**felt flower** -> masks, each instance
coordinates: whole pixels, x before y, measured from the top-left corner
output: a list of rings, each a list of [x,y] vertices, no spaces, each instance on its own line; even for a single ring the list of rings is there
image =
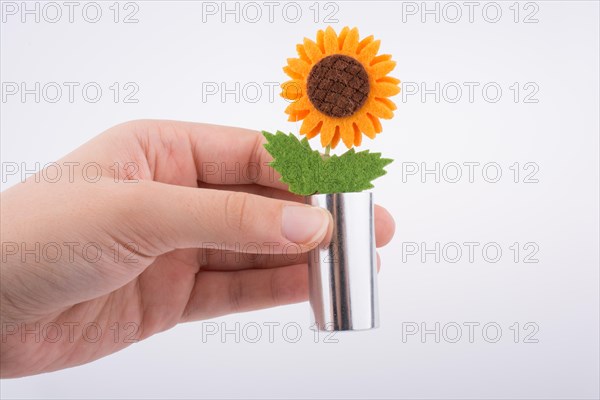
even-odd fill
[[[298,58],[290,58],[284,72],[292,79],[282,84],[282,96],[293,102],[284,110],[289,116],[288,121],[303,121],[299,133],[310,139],[320,134],[321,146],[335,148],[341,139],[348,148],[361,145],[363,134],[371,138],[382,131],[380,118],[387,119],[392,118],[396,105],[388,98],[399,93],[399,80],[388,75],[394,68],[396,64],[388,54],[377,55],[381,42],[370,36],[360,40],[357,28],[344,27],[339,35],[329,26],[325,31],[319,29],[316,42],[304,37],[303,44],[297,45]]]

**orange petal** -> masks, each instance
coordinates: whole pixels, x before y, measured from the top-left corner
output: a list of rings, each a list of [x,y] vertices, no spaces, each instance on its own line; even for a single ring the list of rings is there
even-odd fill
[[[352,148],[354,141],[354,132],[350,129],[348,130],[344,130],[344,132],[342,134],[342,139],[347,148]]]
[[[322,53],[325,53],[324,38],[325,34],[323,30],[319,30],[317,33],[317,44],[319,47]]]
[[[300,133],[303,134],[307,134],[314,130],[317,125],[319,125],[322,120],[318,112],[314,111],[310,113],[309,113],[304,120],[300,128]]]
[[[362,142],[362,133],[356,122],[355,122],[353,123],[352,124],[352,128],[354,135],[354,139],[355,145],[357,140],[357,136],[361,137],[359,141]]]
[[[371,35],[361,40],[363,41],[360,41],[356,49],[356,53],[359,55],[363,48],[365,47],[374,40],[374,39],[373,35]]]
[[[363,114],[357,119],[357,123],[360,130],[371,139],[375,138],[376,133],[373,125],[371,121],[367,116]]]
[[[371,66],[383,61],[391,60],[392,56],[391,54],[382,54],[373,58],[370,63]]]
[[[365,65],[369,65],[372,60],[376,56],[379,49],[381,43],[380,40],[375,40],[363,48],[358,56],[359,61]]]
[[[330,145],[332,149],[335,149],[339,142],[341,137],[340,131],[340,127],[338,126],[336,126],[335,132]]]
[[[338,37],[338,48],[340,51],[343,47],[344,42],[349,31],[349,29],[347,26],[343,28]]]
[[[307,55],[313,63],[315,63],[319,61],[323,56],[323,54],[321,50],[317,44],[311,40],[306,38],[304,38],[304,51],[305,49]]]
[[[368,109],[372,114],[378,117],[386,119],[391,119],[393,116],[393,112],[384,104],[377,98],[373,101]]]
[[[351,120],[347,118],[339,120],[339,130],[341,137],[342,140],[346,146],[346,147],[350,148],[352,147],[353,137],[353,133],[351,125]]]
[[[394,102],[386,98],[377,98],[379,97],[375,98],[375,101],[382,103],[390,110],[392,111],[397,109],[397,108]]]
[[[371,67],[373,77],[376,79],[380,78],[386,75],[394,69],[396,65],[396,61],[387,60],[389,61],[384,61],[377,64]]]
[[[325,119],[321,128],[321,144],[324,148],[325,147],[330,144],[333,137],[335,133],[336,125],[331,119]]]
[[[380,120],[375,116],[369,113],[367,113],[367,117],[371,120],[371,122],[373,125],[376,133],[381,133],[382,131],[382,126]]]
[[[289,66],[285,66],[283,69],[283,70],[290,78],[295,79],[303,79],[304,77],[300,74],[296,72],[293,71]]]
[[[321,130],[321,129],[323,122],[324,121],[320,121],[313,129],[306,133],[306,137],[309,139],[313,139],[312,138],[317,136]]]
[[[281,86],[282,91],[281,96],[286,99],[293,101],[298,101],[303,95],[303,86],[301,82],[297,80],[292,80],[284,82]]]
[[[385,77],[378,78],[376,81],[376,82],[380,83],[387,82],[385,83],[399,84],[401,81],[399,79],[389,76],[383,76]]]
[[[294,72],[301,75],[302,76],[307,76],[310,70],[310,64],[305,61],[301,59],[297,58],[290,58],[286,61],[288,61],[288,65],[291,69]]]
[[[301,59],[309,64],[311,64],[311,60],[308,56],[302,44],[297,44],[296,49],[298,54],[300,58]]]
[[[353,127],[357,128],[353,130],[354,136],[354,145],[356,146],[360,146],[362,142],[362,134],[356,125],[354,123]]]
[[[301,111],[293,112],[289,113],[288,121],[292,122],[296,122],[301,120],[305,118],[309,113],[311,111],[307,110],[299,110]]]
[[[385,82],[383,83],[376,83],[372,86],[370,95],[371,93],[375,97],[388,97],[396,95],[400,92],[400,88],[396,85]]]
[[[345,53],[355,54],[358,44],[359,37],[359,33],[357,28],[352,28],[348,33],[345,40],[344,41],[342,49]]]
[[[334,29],[330,26],[328,26],[325,32],[324,39],[325,53],[329,55],[334,54],[338,51],[338,38],[336,33]]]
[[[310,105],[308,98],[305,96],[301,96],[298,100],[291,103],[286,107],[285,112],[288,113],[297,113],[298,111],[309,110],[311,107],[311,103]]]

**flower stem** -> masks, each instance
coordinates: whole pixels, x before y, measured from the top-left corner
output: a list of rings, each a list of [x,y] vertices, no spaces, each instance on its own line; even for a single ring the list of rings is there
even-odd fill
[[[331,146],[329,145],[327,145],[325,149],[325,156],[327,159],[330,155]]]

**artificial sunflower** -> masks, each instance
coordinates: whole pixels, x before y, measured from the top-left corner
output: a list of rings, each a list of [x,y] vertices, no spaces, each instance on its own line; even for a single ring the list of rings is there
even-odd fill
[[[294,101],[285,110],[289,116],[288,121],[303,121],[299,133],[310,139],[320,134],[321,146],[335,148],[341,139],[348,148],[361,145],[363,134],[371,138],[382,131],[380,118],[388,119],[392,117],[396,106],[388,97],[398,94],[400,80],[386,75],[396,67],[389,54],[377,55],[381,42],[370,36],[360,40],[357,28],[344,27],[338,36],[330,26],[324,31],[319,29],[316,42],[304,37],[303,44],[296,45],[299,58],[290,58],[284,72],[292,79],[282,84],[282,97]]]

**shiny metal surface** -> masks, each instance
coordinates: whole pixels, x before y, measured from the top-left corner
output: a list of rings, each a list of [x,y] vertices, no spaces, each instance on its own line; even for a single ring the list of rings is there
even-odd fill
[[[314,321],[320,330],[337,331],[373,329],[379,326],[377,280],[377,265],[375,243],[373,196],[371,192],[320,194],[306,197],[306,203],[327,209],[333,217],[333,233],[320,247],[309,252],[309,298]]]

